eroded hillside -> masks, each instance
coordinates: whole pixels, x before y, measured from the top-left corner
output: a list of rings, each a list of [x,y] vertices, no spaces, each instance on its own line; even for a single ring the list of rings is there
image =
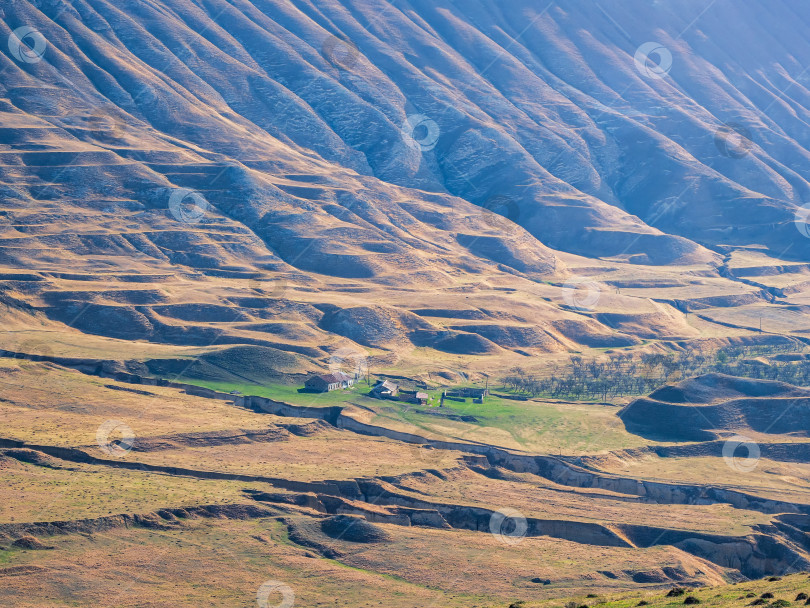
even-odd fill
[[[288,353],[278,371],[323,369],[340,348],[361,352],[381,365],[509,367],[529,356],[600,347],[634,346],[645,340],[733,337],[757,328],[764,315],[768,332],[801,331],[808,240],[794,227],[793,216],[806,195],[806,98],[801,57],[807,54],[803,14],[788,2],[746,3],[744,8],[685,0],[666,8],[640,1],[596,11],[586,2],[539,8],[530,3],[394,3],[179,2],[120,6],[99,0],[12,2],[3,8],[0,98],[0,177],[4,301],[21,329],[46,329],[179,346],[250,344]],[[8,350],[42,349],[54,336],[15,333],[4,345]],[[781,34],[739,42],[747,25],[776,23]]]
[[[0,444],[0,555],[1,597],[12,606],[98,605],[102,606],[189,605],[214,601],[237,606],[255,606],[256,594],[271,587],[260,608],[294,597],[294,605],[421,606],[426,604],[507,606],[519,600],[535,604],[574,594],[661,592],[669,586],[699,587],[800,571],[810,567],[810,478],[807,435],[781,432],[758,435],[757,454],[743,458],[726,447],[752,431],[742,420],[727,421],[717,440],[691,441],[672,435],[653,441],[616,429],[631,448],[572,453],[572,446],[527,452],[473,439],[499,435],[479,411],[452,427],[440,419],[429,429],[389,417],[394,409],[406,414],[411,406],[357,395],[339,407],[295,405],[249,395],[237,396],[186,386],[4,357],[0,359],[0,382],[7,388],[0,410],[4,423]],[[724,376],[700,379],[660,389],[650,399],[683,394],[711,396],[710,403],[762,398],[766,392],[803,394],[798,388]],[[593,425],[598,440],[619,413],[595,404],[583,423]],[[541,410],[552,405],[539,400],[526,405]]]

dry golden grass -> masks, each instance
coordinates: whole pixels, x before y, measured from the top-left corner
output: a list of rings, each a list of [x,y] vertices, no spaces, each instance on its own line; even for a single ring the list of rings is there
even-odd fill
[[[350,479],[361,477],[403,474],[424,469],[426,464],[419,456],[419,447],[386,439],[358,436],[350,432],[334,430],[324,432],[312,437],[292,437],[283,441],[199,447],[143,452],[129,452],[127,460],[155,465],[239,474],[282,478],[300,481],[317,481],[327,479]],[[431,466],[441,468],[457,466],[460,453],[436,451],[436,460],[431,462]]]
[[[203,347],[181,346],[140,341],[121,340],[103,336],[84,333],[76,329],[64,325],[38,318],[24,317],[4,327],[4,331],[0,332],[0,349],[30,354],[93,359],[106,359],[115,360],[128,359],[143,360],[153,358],[192,357],[211,350],[216,350],[216,347]]]
[[[92,539],[75,536],[49,539],[57,551],[37,553],[18,551],[3,556],[7,566],[35,564],[46,570],[3,579],[14,583],[0,587],[0,602],[22,608],[36,608],[90,605],[102,608],[175,608],[179,606],[222,606],[248,608],[257,606],[257,591],[264,582],[273,580],[288,584],[295,593],[295,606],[387,607],[445,605],[447,594],[440,590],[431,590],[409,582],[346,566],[334,561],[309,557],[310,552],[286,540],[286,528],[273,519],[254,521],[200,521],[178,531],[115,530],[94,534]],[[279,594],[273,596],[271,606],[282,602]],[[449,605],[462,606],[463,600]]]
[[[161,508],[189,506],[201,504],[226,504],[247,502],[242,490],[246,488],[267,489],[267,485],[233,481],[205,480],[140,471],[123,470],[54,460],[54,464],[61,468],[51,468],[22,462],[0,455],[0,523],[14,523],[82,519],[125,513],[144,514]]]
[[[494,510],[509,508],[517,509],[525,517],[591,522],[606,524],[621,522],[637,525],[692,531],[711,534],[745,535],[751,532],[751,526],[771,521],[772,516],[752,511],[742,511],[725,504],[697,505],[662,504],[642,503],[631,497],[593,488],[577,488],[559,485],[529,474],[515,476],[520,482],[492,479],[468,471],[452,474],[451,480],[440,480],[431,476],[410,478],[399,487],[409,489],[412,497],[429,496],[432,501],[482,507]]]
[[[481,599],[469,605],[490,606],[507,606],[511,601],[534,600],[570,594],[574,589],[617,590],[634,586],[626,577],[625,572],[644,571],[663,566],[681,567],[692,574],[702,569],[704,581],[720,583],[723,569],[710,566],[675,548],[662,546],[642,550],[610,547],[591,547],[563,540],[540,537],[524,538],[513,543],[506,543],[493,534],[460,530],[428,530],[417,528],[383,527],[395,539],[393,543],[358,547],[341,560],[351,565],[395,576],[400,576],[411,582],[457,594],[475,594]],[[532,582],[533,577],[552,581],[548,586]],[[599,571],[614,572],[622,578],[610,579]],[[348,543],[340,543],[339,548],[346,551]]]
[[[272,518],[246,521],[202,520],[187,522],[182,530],[162,531],[117,529],[95,534],[90,539],[77,536],[48,538],[57,550],[45,552],[15,551],[1,553],[6,567],[34,565],[43,570],[4,578],[0,601],[22,608],[35,608],[90,605],[102,608],[125,607],[175,608],[179,606],[256,606],[256,591],[268,579],[287,584],[295,595],[295,606],[342,606],[355,608],[466,607],[505,606],[516,600],[536,601],[591,590],[614,592],[637,587],[623,572],[646,571],[653,565],[679,567],[710,582],[721,582],[721,571],[676,549],[661,547],[645,550],[594,548],[554,539],[528,538],[509,546],[488,533],[409,528],[380,524],[392,541],[373,545],[336,541],[332,544],[344,554],[340,562],[313,558],[311,551],[289,542],[285,526]],[[598,571],[616,571],[622,578],[610,579]],[[548,585],[530,582],[536,576],[553,581]],[[293,516],[294,521],[310,521],[309,517]],[[273,606],[282,599],[273,595]]]
[[[294,422],[298,420],[257,413],[233,406],[230,402],[202,398],[189,395],[178,389],[127,384],[86,375],[50,364],[0,358],[0,386],[2,390],[0,409],[5,424],[2,430],[3,437],[41,445],[76,446],[96,446],[96,431],[106,420],[118,420],[129,426],[137,437],[161,436],[188,433],[244,429],[259,430],[279,421]],[[148,395],[134,394],[133,389],[152,393]],[[125,390],[108,389],[104,385],[112,385]]]
[[[731,468],[722,458],[707,457],[661,458],[653,456],[642,459],[614,461],[602,468],[609,472],[640,479],[674,483],[705,484],[730,488],[777,500],[801,503],[810,503],[810,464],[802,463],[781,462],[763,458],[759,460],[755,468],[749,471],[744,449],[741,454],[743,470]]]
[[[785,312],[757,294],[760,288],[722,277],[707,275],[707,267],[699,265],[670,267],[631,265],[559,254],[574,276],[597,282],[603,287],[594,314],[619,314],[633,319],[622,326],[610,321],[604,331],[631,331],[655,341],[671,337],[708,338],[754,335],[757,328],[746,321],[741,329],[722,325],[733,321],[732,311],[749,305],[776,319],[770,331],[792,332],[789,321],[776,323]],[[267,274],[273,281],[285,284],[283,296],[302,305],[328,302],[342,308],[379,305],[405,311],[423,308],[482,311],[492,315],[483,324],[535,326],[556,333],[550,322],[564,318],[582,320],[592,316],[566,312],[561,288],[565,277],[550,277],[550,283],[537,282],[482,267],[480,274],[463,273],[443,281],[426,281],[393,289],[373,280],[330,278],[327,284],[318,276],[308,276],[306,281]],[[157,262],[141,266],[131,260],[116,260],[123,266],[117,270],[113,267],[104,268],[82,280],[49,277],[47,292],[75,292],[103,306],[127,305],[126,290],[160,293],[162,304],[210,304],[232,306],[235,319],[241,310],[229,302],[234,296],[257,297],[251,278],[191,277],[178,274],[172,265]],[[5,332],[0,333],[0,348],[15,350],[38,343],[55,355],[92,358],[135,359],[190,357],[220,348],[172,345],[142,340],[121,340],[82,332],[45,318],[9,308]],[[401,343],[359,348],[375,358],[376,371],[404,372],[410,374],[454,370],[466,373],[497,373],[517,365],[540,369],[556,359],[565,360],[573,349],[592,355],[602,351],[558,335],[564,344],[552,353],[532,346],[522,349],[539,357],[530,359],[505,347],[487,355],[454,354]],[[346,340],[322,329],[297,313],[277,312],[272,321],[297,327],[297,337],[281,337],[251,328],[251,323],[261,326],[267,319],[253,317],[250,322],[236,322],[226,314],[217,322],[194,322],[162,317],[168,325],[209,326],[228,331],[229,336],[286,342],[295,347],[337,347]],[[703,319],[675,311],[660,300],[688,301],[722,297],[729,301]],[[429,316],[425,318],[438,330],[477,322],[462,319]],[[116,279],[118,274],[155,275],[154,282],[125,283]],[[326,368],[328,356],[317,361],[301,360],[301,372]],[[39,307],[48,305],[43,297],[15,291],[14,295]],[[800,272],[785,285],[800,285],[808,276]],[[755,263],[776,266],[777,260],[759,258]],[[790,294],[791,301],[800,302],[806,293]],[[0,272],[20,272],[13,268],[0,268]],[[762,281],[778,280],[768,275]]]

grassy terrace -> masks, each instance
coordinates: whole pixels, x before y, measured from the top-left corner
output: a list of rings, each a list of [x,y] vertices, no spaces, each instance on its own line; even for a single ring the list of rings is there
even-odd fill
[[[238,391],[245,395],[260,396],[301,406],[324,407],[342,405],[355,401],[362,401],[363,405],[369,406],[380,401],[365,396],[370,387],[363,382],[349,389],[322,393],[300,392],[301,385],[288,385],[276,383],[259,384],[246,382],[240,383],[209,381],[182,378],[182,382],[196,385],[222,392]]]
[[[248,488],[266,489],[266,484],[217,480],[205,480],[140,471],[121,470],[61,461],[52,459],[44,466],[21,462],[0,454],[0,524],[92,518],[122,513],[147,513],[157,509],[205,504],[247,503],[243,489]]]
[[[650,442],[628,433],[615,415],[616,408],[595,403],[542,400],[521,401],[491,396],[485,398],[483,404],[477,404],[469,397],[463,402],[446,400],[442,408],[438,407],[441,389],[427,390],[432,399],[429,406],[419,406],[405,402],[379,400],[367,396],[370,387],[363,381],[350,389],[323,393],[299,392],[300,386],[273,384],[262,385],[243,383],[210,382],[194,380],[190,383],[223,392],[238,391],[243,394],[261,396],[297,405],[318,407],[359,405],[373,410],[377,415],[369,421],[375,424],[400,429],[409,429],[414,433],[437,437],[456,438],[490,443],[509,448],[545,453],[579,454],[646,445]]]
[[[221,401],[192,396],[176,389],[147,386],[141,387],[90,376],[45,364],[3,359],[0,363],[0,384],[5,392],[0,411],[7,423],[3,437],[48,445],[95,446],[98,426],[107,420],[122,420],[140,437],[159,436],[181,433],[263,428],[276,417],[261,416]],[[300,393],[297,386],[274,384],[236,384],[194,381],[198,385],[225,392],[237,390],[245,394],[259,395],[294,404],[317,407],[358,405],[365,409],[353,408],[353,414],[370,423],[424,435],[486,442],[508,448],[547,453],[575,454],[642,445],[645,441],[626,432],[615,415],[615,408],[591,403],[569,403],[539,400],[517,401],[490,396],[480,405],[468,399],[463,403],[447,400],[443,408],[435,407],[439,400],[439,390],[430,390],[433,407],[394,401],[381,401],[367,396],[368,386],[363,383],[348,390],[322,394]],[[132,393],[138,389],[149,394]]]
[[[154,465],[173,466],[237,474],[273,477],[302,481],[318,481],[326,479],[349,479],[388,475],[400,475],[420,470],[422,466],[415,447],[384,438],[360,437],[345,431],[333,431],[311,437],[292,437],[283,441],[193,447],[181,446],[176,448],[132,454],[130,459]],[[433,466],[441,468],[458,466],[456,453],[436,450],[437,459]]]
[[[720,458],[700,457],[666,458],[649,457],[644,459],[634,460],[613,460],[601,468],[607,472],[647,480],[680,483],[711,483],[746,491],[754,491],[759,495],[790,502],[803,503],[808,502],[810,489],[810,463],[783,462],[762,458],[758,462],[756,468],[743,474],[729,475],[730,470],[725,462]]]
[[[138,437],[160,436],[185,433],[229,431],[235,429],[263,429],[276,420],[274,416],[260,416],[222,401],[193,396],[174,388],[133,385],[87,375],[48,364],[2,359],[0,363],[0,388],[3,397],[0,401],[0,419],[4,420],[0,437],[44,445],[71,446],[96,446],[98,427],[107,420],[119,420],[130,426]]]

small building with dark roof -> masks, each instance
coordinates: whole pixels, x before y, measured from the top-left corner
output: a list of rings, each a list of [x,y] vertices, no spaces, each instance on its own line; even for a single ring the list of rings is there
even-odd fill
[[[389,399],[397,397],[399,386],[395,383],[389,380],[379,382],[370,390],[370,396],[382,399]]]
[[[305,381],[305,388],[310,391],[315,392],[328,392],[344,388],[350,388],[354,383],[354,378],[342,372],[333,372],[335,373],[313,375]]]

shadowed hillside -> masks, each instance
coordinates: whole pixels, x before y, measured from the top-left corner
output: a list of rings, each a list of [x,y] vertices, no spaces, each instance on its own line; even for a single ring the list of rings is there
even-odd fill
[[[629,431],[662,441],[705,441],[736,433],[754,432],[774,435],[783,434],[806,436],[810,433],[810,390],[775,381],[742,378],[713,373],[665,386],[644,397],[635,400],[624,408],[619,415]]]

